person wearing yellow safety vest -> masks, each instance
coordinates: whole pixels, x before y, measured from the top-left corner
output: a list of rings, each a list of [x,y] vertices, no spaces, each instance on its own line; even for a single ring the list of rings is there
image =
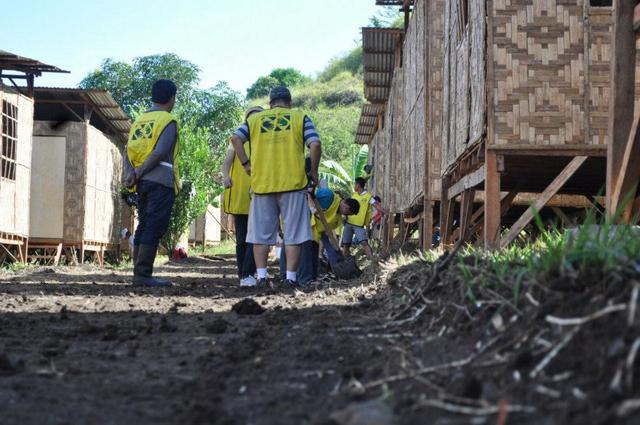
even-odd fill
[[[134,244],[134,271],[133,284],[140,286],[170,286],[171,282],[153,277],[153,266],[160,239],[167,231],[171,213],[179,185],[178,165],[176,160],[179,150],[178,128],[176,119],[171,113],[175,104],[177,88],[173,81],[162,79],[156,81],[152,87],[152,107],[138,117],[132,125],[127,145],[127,154],[124,159],[125,175],[125,186],[131,191],[137,191],[139,196],[138,207],[138,217],[139,223],[135,233]]]
[[[310,212],[306,197],[309,182],[305,168],[305,146],[309,149],[311,164],[309,175],[312,184],[318,184],[318,167],[321,155],[320,139],[311,119],[302,112],[291,108],[291,92],[285,87],[280,86],[272,89],[270,93],[270,109],[252,115],[232,136],[232,141],[236,154],[245,170],[251,177],[251,188],[253,195],[249,215],[247,242],[254,244],[254,254],[258,278],[258,285],[271,285],[267,279],[267,257],[270,245],[275,245],[278,233],[279,217],[282,222],[287,263],[285,286],[298,286],[297,273],[302,243],[311,240]],[[250,157],[245,153],[244,143],[249,143]]]
[[[223,164],[224,190],[224,212],[233,216],[234,218],[236,245],[236,257],[240,286],[247,287],[255,286],[257,282],[254,276],[256,269],[253,252],[253,245],[246,242],[249,212],[251,199],[250,192],[250,180],[232,146],[230,146]],[[263,107],[253,107],[248,110],[245,116],[245,120],[255,113],[263,111]],[[245,154],[250,155],[248,142],[244,146]]]
[[[379,202],[366,191],[366,180],[360,177],[355,179],[354,188],[354,192],[351,197],[359,202],[360,208],[357,215],[349,216],[343,230],[341,244],[343,249],[343,253],[346,257],[350,255],[350,248],[352,244],[361,244],[370,260],[374,261],[373,252],[368,242],[368,238],[366,229],[371,221],[372,213],[372,208],[374,208],[384,215],[386,211]]]

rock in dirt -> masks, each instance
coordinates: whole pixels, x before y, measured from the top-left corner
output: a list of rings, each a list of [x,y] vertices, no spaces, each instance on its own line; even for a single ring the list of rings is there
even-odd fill
[[[254,300],[250,298],[245,298],[232,306],[232,311],[233,311],[240,315],[258,315],[263,313],[267,311]]]
[[[226,332],[230,324],[230,323],[225,320],[221,318],[218,318],[211,322],[212,323],[207,324],[205,328],[208,333],[215,334],[222,334]]]
[[[396,423],[396,419],[390,406],[383,400],[378,399],[360,403],[354,403],[339,411],[335,412],[330,416],[331,424],[338,425],[392,425]]]

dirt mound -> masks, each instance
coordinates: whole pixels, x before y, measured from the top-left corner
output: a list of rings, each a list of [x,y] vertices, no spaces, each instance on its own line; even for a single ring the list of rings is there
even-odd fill
[[[231,310],[239,315],[259,315],[267,311],[261,306],[252,298],[245,298],[232,306]]]

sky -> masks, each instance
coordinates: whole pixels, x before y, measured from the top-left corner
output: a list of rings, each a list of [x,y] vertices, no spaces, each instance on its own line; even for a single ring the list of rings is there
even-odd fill
[[[226,81],[233,88],[243,93],[259,77],[278,67],[293,67],[312,77],[321,71],[331,58],[346,52],[361,43],[360,30],[379,9],[373,0],[159,0],[153,1],[137,0],[21,0],[2,7],[2,24],[0,28],[0,49],[31,58],[71,71],[71,74],[45,74],[36,80],[36,86],[74,87],[91,71],[97,69],[104,58],[130,62],[134,57],[171,52],[198,65],[201,70],[201,88],[211,87],[219,81]]]

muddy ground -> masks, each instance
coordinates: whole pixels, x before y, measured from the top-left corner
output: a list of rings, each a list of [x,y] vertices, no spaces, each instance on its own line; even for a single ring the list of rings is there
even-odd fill
[[[639,373],[633,369],[621,377],[623,384],[635,377],[628,390],[611,394],[593,383],[609,381],[611,376],[593,376],[590,367],[589,349],[598,342],[588,338],[579,345],[567,343],[578,362],[554,364],[553,358],[540,374],[545,380],[526,378],[557,342],[551,334],[530,343],[551,345],[530,351],[507,314],[501,324],[493,313],[476,315],[454,302],[460,295],[442,285],[424,292],[423,301],[430,303],[439,296],[460,308],[427,308],[418,319],[412,318],[414,309],[403,315],[412,288],[428,280],[433,266],[425,263],[383,270],[370,268],[361,278],[347,282],[326,282],[306,292],[245,290],[238,287],[233,262],[228,257],[215,259],[194,258],[158,267],[158,275],[173,279],[177,286],[166,289],[142,289],[129,286],[130,270],[102,270],[88,266],[32,269],[0,275],[0,424],[287,424],[344,425],[411,424],[496,424],[640,423],[638,396]],[[621,357],[629,358],[628,349],[637,333],[630,332],[604,360],[615,366]],[[522,321],[530,329],[538,314],[522,314]],[[257,304],[244,303],[240,311],[232,306],[250,296]],[[593,370],[612,372],[603,366]],[[562,342],[564,332],[556,336]]]

